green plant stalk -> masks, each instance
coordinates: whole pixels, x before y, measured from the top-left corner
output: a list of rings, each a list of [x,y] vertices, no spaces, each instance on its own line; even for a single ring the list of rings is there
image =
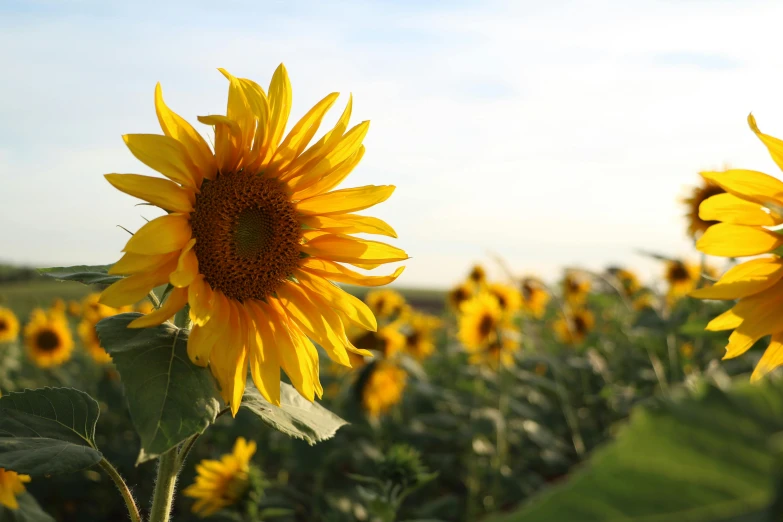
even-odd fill
[[[101,467],[115,483],[125,502],[130,518],[132,522],[141,522],[141,515],[130,490],[118,471],[103,457],[99,463]]]
[[[176,446],[160,456],[159,460],[156,480],[149,522],[169,522],[173,503],[177,477],[179,472],[178,461],[178,449]]]

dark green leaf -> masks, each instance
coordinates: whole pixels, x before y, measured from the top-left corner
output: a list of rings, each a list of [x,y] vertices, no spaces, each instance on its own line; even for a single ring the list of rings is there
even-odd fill
[[[292,437],[303,439],[313,446],[318,442],[332,438],[340,427],[348,423],[319,404],[309,402],[304,398],[290,385],[281,382],[281,406],[277,407],[266,401],[255,387],[248,385],[244,394],[241,405],[254,413],[263,421],[275,429]]]
[[[55,519],[43,511],[35,499],[31,494],[25,492],[16,497],[20,508],[13,510],[0,505],[0,522],[54,522]]]
[[[35,476],[74,472],[95,465],[102,457],[95,447],[94,432],[99,413],[98,403],[87,394],[78,390],[66,388],[45,388],[12,393],[0,398],[0,467]]]
[[[62,267],[39,268],[38,272],[45,276],[62,281],[74,281],[86,284],[111,284],[123,278],[122,276],[113,275],[109,275],[108,272],[112,265],[100,265],[92,266],[78,265],[80,266]]]
[[[141,438],[142,447],[139,462],[149,460],[167,451],[194,434],[203,432],[215,419],[220,407],[217,390],[209,370],[192,364],[187,355],[188,331],[180,329],[168,323],[148,328],[127,328],[128,324],[142,315],[137,313],[124,313],[99,321],[97,331],[102,344],[111,355],[124,384],[132,421]]]

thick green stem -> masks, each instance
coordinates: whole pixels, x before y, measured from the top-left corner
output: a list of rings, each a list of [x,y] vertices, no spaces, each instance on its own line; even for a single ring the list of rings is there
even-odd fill
[[[127,485],[116,469],[104,458],[98,463],[101,467],[115,483],[125,502],[132,522],[141,522],[141,516],[131,492]]]
[[[160,456],[154,493],[149,522],[169,522],[172,508],[177,477],[179,471],[178,462],[178,453],[177,448],[173,448]]]

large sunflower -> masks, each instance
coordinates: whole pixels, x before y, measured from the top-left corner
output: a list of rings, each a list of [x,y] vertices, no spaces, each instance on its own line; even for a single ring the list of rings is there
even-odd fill
[[[0,307],[0,343],[15,341],[17,339],[19,332],[19,322],[13,311],[7,308]]]
[[[0,505],[10,509],[15,510],[19,508],[17,497],[26,490],[24,484],[31,482],[31,477],[27,475],[17,473],[13,471],[7,470],[0,468]],[[12,515],[10,518],[15,519]]]
[[[240,436],[235,442],[232,453],[223,455],[220,460],[202,460],[196,467],[197,473],[195,483],[182,490],[185,496],[197,499],[191,510],[200,517],[207,517],[226,507],[237,503],[247,491],[250,485],[250,462],[256,451],[256,443],[252,441],[248,442]]]
[[[282,64],[274,73],[267,95],[257,83],[220,70],[229,82],[227,114],[198,117],[199,121],[215,128],[214,152],[189,123],[166,107],[159,84],[155,91],[155,107],[164,135],[140,134],[123,136],[132,154],[168,179],[129,174],[108,174],[106,179],[118,189],[169,212],[142,226],[126,244],[124,256],[113,266],[110,273],[128,275],[102,292],[101,303],[117,307],[137,303],[154,287],[169,282],[175,287],[158,310],[135,320],[129,327],[136,328],[160,324],[188,304],[193,327],[188,340],[188,353],[193,364],[209,366],[220,384],[222,396],[236,414],[244,390],[248,369],[257,388],[271,402],[279,404],[280,367],[285,371],[298,391],[309,400],[321,395],[318,354],[311,339],[321,345],[332,359],[349,367],[348,350],[364,354],[347,340],[344,325],[353,324],[372,331],[377,327],[375,317],[364,303],[337,287],[332,281],[369,286],[385,285],[400,276],[402,266],[389,276],[367,276],[351,270],[342,263],[368,269],[407,258],[406,252],[384,243],[356,238],[350,234],[367,233],[396,237],[394,230],[381,219],[354,214],[388,199],[395,186],[372,186],[335,190],[365,154],[362,142],[370,123],[363,122],[348,130],[352,104],[350,99],[336,125],[307,149],[323,118],[339,95],[333,92],[320,101],[283,137],[291,107],[291,85]]]
[[[712,196],[700,206],[700,217],[705,220],[719,222],[708,229],[697,242],[697,248],[706,254],[729,257],[756,256],[762,254],[772,255],[752,259],[731,268],[712,287],[695,290],[690,295],[697,298],[727,300],[740,299],[733,308],[713,319],[707,326],[708,331],[734,330],[729,339],[724,359],[734,358],[744,353],[763,337],[771,335],[771,341],[750,378],[755,381],[783,363],[783,260],[778,253],[783,244],[783,235],[768,229],[783,224],[783,182],[761,172],[746,170],[729,170],[725,172],[706,172],[701,175],[723,188],[728,193]],[[783,141],[760,132],[752,115],[748,119],[751,128],[766,146],[776,164],[783,170]]]
[[[688,223],[687,232],[693,239],[697,239],[711,226],[718,222],[714,220],[705,220],[700,217],[699,212],[699,208],[702,202],[715,195],[722,194],[726,192],[722,187],[702,175],[702,184],[692,188],[689,196],[683,199],[682,201],[686,209],[685,217]]]
[[[63,314],[54,310],[45,311],[39,308],[34,310],[31,314],[29,322],[25,325],[24,334],[27,355],[34,364],[42,368],[48,368],[57,366],[70,359],[74,344],[67,320]]]

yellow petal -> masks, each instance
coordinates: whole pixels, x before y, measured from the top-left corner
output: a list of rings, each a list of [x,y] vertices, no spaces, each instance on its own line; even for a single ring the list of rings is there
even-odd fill
[[[754,116],[751,113],[748,117],[748,123],[752,130],[766,146],[773,160],[778,166],[779,168],[783,169],[783,141],[769,135],[762,133],[757,126]]]
[[[105,305],[117,308],[134,304],[145,298],[150,291],[155,287],[167,282],[170,274],[176,266],[176,258],[172,258],[168,262],[149,272],[143,272],[132,275],[114,283],[101,293],[100,302]]]
[[[195,193],[185,190],[171,180],[134,174],[107,174],[103,176],[117,189],[130,195],[148,202],[165,210],[175,212],[188,213],[193,210],[192,200]]]
[[[213,126],[215,134],[215,157],[217,169],[223,173],[228,173],[236,171],[242,159],[242,130],[237,122],[225,116],[219,115],[211,115],[207,116],[198,116],[198,120],[202,123]]]
[[[277,151],[277,147],[284,132],[286,127],[291,108],[292,100],[292,91],[290,81],[286,70],[282,62],[274,73],[270,83],[268,100],[270,108],[270,115],[267,133],[264,138],[263,155],[261,162],[262,167],[266,166]]]
[[[352,322],[368,330],[377,331],[377,321],[371,310],[362,301],[346,292],[325,279],[313,275],[301,270],[295,271],[295,277],[307,288],[317,294],[328,303],[330,307],[341,313]]]
[[[317,229],[329,232],[337,232],[343,234],[365,233],[372,234],[383,235],[396,238],[397,235],[393,228],[383,220],[373,217],[354,214],[344,214],[335,216],[305,216],[299,221],[305,225]]]
[[[189,357],[192,363],[201,367],[205,367],[208,365],[209,359],[214,343],[210,344],[205,342],[206,336],[206,329],[203,327],[198,325],[194,325],[191,330],[188,339],[187,349]]]
[[[310,401],[314,400],[315,389],[312,379],[312,372],[309,365],[310,361],[306,354],[301,353],[303,349],[297,339],[295,340],[292,332],[293,328],[289,323],[287,317],[283,316],[269,305],[264,303],[259,303],[268,319],[268,323],[272,331],[272,335],[277,344],[277,353],[280,359],[281,366],[288,376],[292,384],[303,397]]]
[[[396,187],[392,185],[385,186],[367,186],[338,190],[299,201],[296,205],[297,210],[304,214],[326,215],[333,214],[343,214],[368,208],[384,201],[390,197]]]
[[[146,255],[165,254],[182,249],[191,238],[192,232],[189,220],[181,214],[169,214],[154,219],[142,226],[128,241],[123,251]]]
[[[362,159],[366,148],[362,145],[356,150],[354,154],[338,163],[332,158],[325,158],[318,163],[310,170],[298,177],[292,179],[287,183],[293,194],[293,199],[304,199],[325,193],[338,185],[349,175]]]
[[[236,122],[240,130],[241,141],[238,143],[241,155],[248,153],[255,130],[255,116],[245,95],[245,89],[238,79],[229,73],[224,69],[220,68],[219,70],[229,81],[229,89],[227,107],[227,118]]]
[[[231,406],[233,415],[239,409],[239,401],[235,400],[238,392],[240,397],[244,389],[245,378],[247,369],[247,362],[245,350],[246,330],[242,330],[242,323],[235,301],[227,300],[228,320],[223,326],[219,344],[210,354],[210,367],[220,386],[221,395],[224,401]]]
[[[127,252],[107,271],[112,275],[130,275],[136,273],[150,271],[168,262],[177,257],[178,253],[174,252],[165,254],[151,255],[144,255]]]
[[[358,273],[338,264],[333,262],[315,258],[306,258],[301,263],[301,268],[306,271],[318,276],[337,282],[362,286],[382,286],[390,283],[397,279],[404,272],[405,267],[398,267],[392,275],[384,276],[368,276]]]
[[[729,343],[726,348],[727,352],[724,357],[726,359],[736,357],[747,351],[756,341],[765,336],[783,331],[783,300],[780,296],[780,292],[783,291],[783,281],[780,281],[769,289],[752,297],[741,300],[733,309],[734,314],[742,318],[741,324],[737,326],[729,338]]]
[[[783,335],[777,334],[772,336],[771,342],[765,351],[763,355],[757,364],[750,378],[751,382],[755,382],[783,364]]]
[[[779,281],[783,276],[783,262],[778,257],[764,258],[750,260],[735,266],[725,273],[717,283],[710,287],[695,290],[688,295],[692,297],[703,299],[737,299],[764,291]]]
[[[204,326],[198,328],[199,332],[196,339],[189,339],[188,346],[188,355],[193,363],[200,366],[206,366],[213,348],[221,339],[230,320],[230,307],[227,299],[220,291],[213,291],[212,316]],[[194,327],[194,331],[198,329]]]
[[[699,217],[706,221],[720,221],[733,224],[763,226],[773,226],[780,223],[772,215],[764,210],[760,204],[748,201],[727,192],[710,197],[701,203],[699,209]]]
[[[173,181],[190,188],[195,188],[198,171],[191,161],[185,148],[180,142],[167,136],[148,134],[130,134],[122,137],[132,154],[144,164],[157,171]]]
[[[718,185],[729,193],[746,200],[753,201],[767,207],[780,207],[783,203],[783,182],[773,177],[758,171],[739,169],[732,169],[727,171],[709,172],[700,172],[702,177]],[[776,212],[779,219],[780,213]]]
[[[178,288],[182,288],[186,287],[192,283],[194,279],[198,274],[198,262],[194,249],[196,239],[192,237],[188,242],[179,256],[177,268],[170,276],[170,281],[172,285]]]
[[[328,234],[314,238],[300,247],[302,251],[314,257],[325,258],[332,261],[356,264],[369,264],[374,265],[400,261],[408,259],[408,255],[403,250],[384,243],[356,238],[339,234]]]
[[[732,257],[751,256],[770,252],[783,244],[783,235],[760,228],[726,223],[719,223],[710,227],[697,242],[697,248],[706,254],[719,256]]]
[[[249,359],[251,375],[255,386],[269,402],[278,406],[280,405],[280,364],[275,341],[266,313],[256,302],[249,300],[246,304],[246,309],[254,323],[257,334],[254,345],[254,349],[249,351]]]
[[[155,91],[155,103],[157,116],[161,127],[165,135],[178,141],[185,149],[190,159],[198,171],[198,175],[193,177],[198,187],[203,178],[213,179],[216,173],[216,167],[214,157],[207,143],[199,133],[185,120],[168,108],[163,99],[161,87],[158,82]]]
[[[173,316],[187,304],[187,289],[181,288],[176,288],[169,292],[166,300],[161,307],[131,322],[128,326],[130,328],[142,328],[161,324],[169,319]]]
[[[712,331],[719,331],[733,329],[739,326],[742,322],[743,318],[735,313],[734,308],[740,305],[735,305],[735,307],[719,315],[710,321],[705,328],[705,330]]]
[[[213,293],[209,284],[204,281],[203,276],[197,276],[188,287],[188,301],[190,305],[190,310],[189,315],[192,322],[197,325],[201,326],[205,325],[212,315]]]

